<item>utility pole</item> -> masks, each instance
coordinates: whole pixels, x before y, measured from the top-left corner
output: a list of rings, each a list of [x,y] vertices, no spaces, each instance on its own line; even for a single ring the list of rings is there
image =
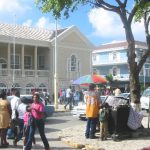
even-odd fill
[[[54,68],[55,72],[54,70],[54,103],[55,109],[58,109],[58,81],[57,77],[58,79],[57,74],[57,19],[56,17],[55,24],[55,48],[54,57],[55,55],[54,59],[55,59],[54,63],[55,63]]]

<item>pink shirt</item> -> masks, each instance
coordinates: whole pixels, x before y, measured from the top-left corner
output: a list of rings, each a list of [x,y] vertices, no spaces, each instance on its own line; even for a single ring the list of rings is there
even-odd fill
[[[32,109],[32,114],[35,119],[42,119],[43,115],[42,112],[44,111],[44,107],[43,103],[39,102],[41,103],[32,103],[31,107]],[[38,110],[38,111],[37,113],[34,109]],[[41,113],[38,113],[39,112]]]
[[[29,114],[31,112],[26,112],[23,117],[24,123],[24,125],[27,125],[28,124],[28,120]]]

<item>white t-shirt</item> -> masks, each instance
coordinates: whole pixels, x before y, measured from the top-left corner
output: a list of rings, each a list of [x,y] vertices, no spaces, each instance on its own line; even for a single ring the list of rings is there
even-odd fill
[[[69,87],[66,91],[66,98],[70,98],[71,94],[72,93],[70,88]]]
[[[17,111],[18,111],[19,116],[18,117],[19,119],[23,119],[23,117],[26,111],[27,104],[21,103],[18,107]]]
[[[16,96],[14,96],[11,100],[11,104],[12,114],[11,118],[14,119],[16,118],[15,110],[17,110],[19,105],[21,102],[20,98]]]

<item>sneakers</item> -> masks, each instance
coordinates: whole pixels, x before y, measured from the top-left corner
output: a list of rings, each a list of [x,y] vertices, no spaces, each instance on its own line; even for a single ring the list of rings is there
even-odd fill
[[[25,146],[23,146],[23,150],[25,150]]]

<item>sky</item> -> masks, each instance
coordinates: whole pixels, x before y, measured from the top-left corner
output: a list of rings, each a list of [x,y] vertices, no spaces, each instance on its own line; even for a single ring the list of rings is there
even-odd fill
[[[95,9],[87,6],[87,7],[83,6],[85,7],[79,7],[79,9],[72,13],[70,13],[70,18],[66,19],[62,16],[58,21],[58,28],[65,28],[73,25],[77,27],[80,31],[82,33],[86,36],[93,45],[98,46],[102,44],[110,43],[118,41],[122,41],[125,40],[125,35],[122,23],[118,15],[114,13],[106,11],[102,9]],[[0,5],[0,23],[8,23],[13,24],[13,23],[21,25],[29,26],[34,27],[50,29],[55,29],[55,20],[51,13],[43,14],[39,8],[35,6],[34,0],[1,0]],[[133,23],[132,26],[135,39],[141,41],[145,41],[145,36],[143,22],[139,23]],[[132,4],[128,5],[132,7]],[[130,2],[133,0],[129,0]]]

